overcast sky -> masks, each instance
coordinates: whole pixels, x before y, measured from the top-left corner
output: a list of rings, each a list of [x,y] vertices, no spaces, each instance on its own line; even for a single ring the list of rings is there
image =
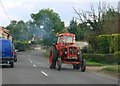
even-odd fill
[[[61,19],[65,22],[65,26],[68,26],[69,22],[73,17],[77,17],[77,16],[74,12],[73,7],[78,10],[83,10],[87,11],[89,10],[91,5],[94,5],[95,9],[97,7],[98,3],[99,0],[0,0],[3,4],[6,11],[9,17],[9,20],[5,13],[0,2],[0,26],[7,26],[10,22],[10,20],[18,20],[16,21],[22,20],[27,21],[31,19],[30,16],[31,13],[37,13],[39,10],[47,8],[51,8],[52,9],[59,14]],[[103,1],[107,3],[108,3],[114,7],[117,7],[118,5],[118,1],[120,0],[109,0],[109,3],[108,0],[101,0],[99,1]]]

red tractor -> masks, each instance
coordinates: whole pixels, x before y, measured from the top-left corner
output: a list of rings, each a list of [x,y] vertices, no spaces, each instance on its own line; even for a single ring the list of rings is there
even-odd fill
[[[75,43],[75,35],[70,33],[63,33],[58,35],[58,40],[56,44],[53,44],[53,45],[50,50],[49,64],[50,68],[54,69],[57,68],[59,70],[61,70],[62,63],[69,64],[73,64],[73,69],[79,70],[81,67],[81,71],[84,72],[86,69],[86,60],[82,58],[82,54],[80,50],[76,44]]]

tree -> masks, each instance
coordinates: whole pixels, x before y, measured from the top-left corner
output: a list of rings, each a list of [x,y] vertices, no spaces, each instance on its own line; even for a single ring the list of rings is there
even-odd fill
[[[61,32],[64,28],[64,26],[61,20],[59,15],[57,15],[59,14],[55,12],[51,9],[43,9],[38,12],[39,13],[33,14],[32,12],[31,17],[33,20],[33,21],[36,25],[37,26],[40,28],[42,26],[44,26],[44,28],[43,28],[46,32],[54,30],[56,33],[59,32]]]
[[[28,35],[29,35],[25,22],[21,20],[22,21],[18,21],[18,22],[14,20],[15,21],[11,21],[11,22],[6,28],[11,31],[10,32],[12,35],[14,40],[28,40]]]
[[[34,25],[35,23],[37,33],[41,35],[38,36],[42,37],[43,40],[47,39],[47,41],[51,43],[50,41],[52,41],[52,43],[55,38],[55,34],[57,33],[61,33],[63,31],[64,27],[64,25],[60,18],[60,15],[59,17],[58,13],[55,12],[51,9],[43,9],[38,12],[39,13],[33,14],[32,12],[31,17],[33,20]],[[52,39],[50,38],[53,37]]]
[[[95,52],[96,51],[98,50],[97,46],[97,42],[96,37],[99,35],[104,34],[108,34],[119,33],[118,28],[118,24],[119,20],[118,16],[119,18],[120,14],[115,10],[116,9],[110,6],[108,6],[107,8],[106,3],[102,3],[102,6],[100,1],[98,4],[98,9],[95,11],[94,7],[92,5],[90,11],[77,11],[74,7],[75,15],[76,13],[78,17],[76,19],[80,20],[78,21],[81,22],[79,25],[83,25],[84,26],[80,28],[86,28],[85,32],[83,33],[86,33],[86,30],[88,34],[83,36],[88,36],[89,37],[88,39],[90,40],[88,40]],[[88,28],[89,30],[86,29]],[[86,38],[88,37],[84,37]],[[96,12],[97,11],[99,12]]]
[[[73,18],[70,22],[70,27],[69,25],[68,30],[71,34],[72,33],[76,35],[76,40],[78,41],[79,40],[83,40],[84,38],[84,34],[83,34],[81,29],[80,28],[78,24],[77,26],[77,21]]]
[[[120,33],[118,30],[118,22],[120,22],[119,18],[120,14],[117,10],[116,12],[115,9],[111,7],[111,9],[109,6],[108,11],[106,11],[106,13],[102,15],[103,19],[103,21],[102,19],[103,25],[102,34],[111,34]]]

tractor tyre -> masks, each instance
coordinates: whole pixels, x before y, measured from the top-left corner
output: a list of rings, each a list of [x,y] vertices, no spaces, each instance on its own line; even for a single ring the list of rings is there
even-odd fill
[[[73,64],[73,69],[79,70],[80,68],[80,64],[81,60],[79,59],[81,59],[80,55],[78,55],[78,59],[76,60],[80,63],[78,64]]]
[[[79,70],[80,68],[80,64],[76,64],[76,70]]]
[[[84,72],[85,72],[86,68],[86,60],[84,59],[82,59],[81,66],[81,71]]]
[[[73,65],[73,69],[75,70],[76,69],[76,65],[74,63]]]
[[[56,67],[56,62],[57,56],[57,52],[55,48],[56,47],[52,47],[52,63],[50,64],[50,68],[53,69],[57,68]]]

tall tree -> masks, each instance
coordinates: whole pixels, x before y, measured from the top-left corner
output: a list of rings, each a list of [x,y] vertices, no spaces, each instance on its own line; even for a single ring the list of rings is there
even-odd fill
[[[46,30],[46,32],[54,30],[56,33],[59,32],[61,32],[64,28],[64,26],[60,18],[59,14],[55,12],[51,9],[41,9],[43,10],[39,10],[39,12],[35,14],[33,14],[32,12],[31,17],[33,20],[33,21],[36,25],[36,27],[37,25],[40,29],[42,25],[44,28],[43,28],[45,32]]]
[[[18,21],[11,21],[11,23],[6,27],[9,31],[10,29],[10,33],[13,35],[13,39],[16,40],[24,40],[28,39],[28,34],[29,34],[27,30],[27,28],[25,22],[21,20],[21,21],[16,22]]]
[[[59,17],[58,13],[55,12],[51,9],[41,9],[43,10],[39,10],[39,12],[35,14],[32,13],[31,16],[32,20],[33,18],[33,23],[34,23],[37,29],[35,30],[38,32],[35,32],[41,35],[39,36],[43,38],[43,41],[46,41],[47,38],[48,44],[45,45],[50,45],[54,40],[55,42],[56,37],[55,36],[56,33],[61,33],[63,31],[64,27],[64,25],[60,18],[60,15]]]
[[[81,30],[79,26],[78,24],[77,26],[77,21],[73,18],[70,22],[70,27],[69,25],[68,30],[71,34],[72,33],[76,35],[76,40],[78,41],[79,40],[83,40],[84,36],[84,35]]]

